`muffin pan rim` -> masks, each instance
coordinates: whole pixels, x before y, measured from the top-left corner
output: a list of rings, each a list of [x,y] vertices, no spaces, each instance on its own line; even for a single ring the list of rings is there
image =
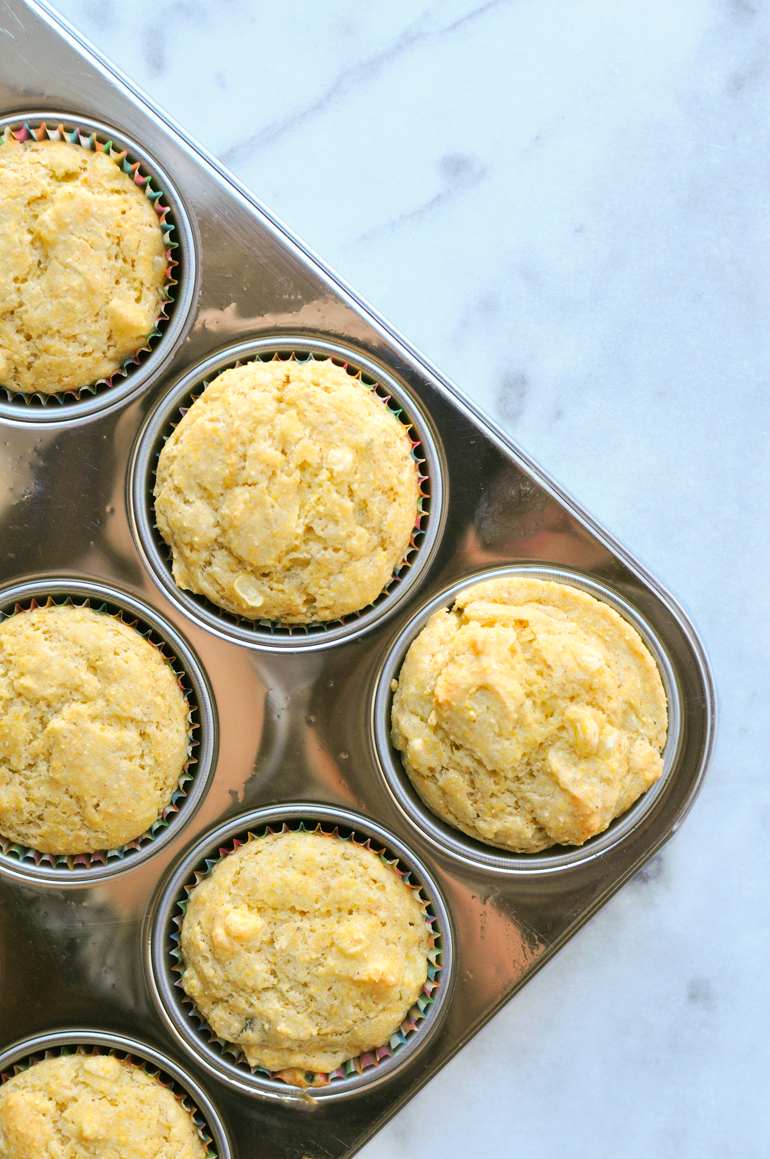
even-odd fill
[[[347,800],[379,818],[422,856],[452,903],[458,958],[455,995],[445,1007],[443,1027],[416,1065],[351,1103],[342,1099],[311,1119],[258,1099],[237,1096],[216,1078],[207,1081],[224,1111],[238,1158],[313,1154],[319,1148],[337,1159],[349,1156],[454,1055],[676,831],[702,786],[714,742],[715,698],[708,658],[687,612],[663,584],[520,446],[219,163],[51,9],[36,0],[11,0],[0,27],[12,32],[19,52],[9,60],[5,104],[87,104],[94,112],[126,125],[170,168],[193,214],[200,267],[200,309],[187,354],[178,349],[168,382],[185,359],[197,359],[248,324],[251,333],[296,331],[295,319],[307,319],[307,330],[321,322],[353,348],[374,351],[401,374],[441,433],[448,485],[457,499],[435,564],[414,598],[415,607],[440,586],[478,567],[477,503],[497,472],[515,467],[560,508],[558,535],[544,536],[546,554],[554,546],[562,558],[588,560],[587,570],[603,575],[614,566],[631,603],[643,610],[666,643],[682,684],[687,730],[681,762],[671,789],[634,841],[566,876],[493,874],[444,855],[408,823],[377,772],[370,746],[368,713],[376,666],[375,640],[385,649],[412,612],[408,601],[381,634],[344,654],[328,651],[278,660],[252,653],[239,688],[257,705],[272,677],[277,686],[266,702],[265,757],[251,783],[251,756],[241,752],[221,774],[243,779],[249,806],[277,797]],[[0,946],[0,972],[27,993],[27,961],[38,979],[40,1020],[48,1025],[79,1021],[88,981],[72,967],[78,962],[99,963],[97,945],[41,921],[39,909],[20,925],[14,915],[36,892],[4,880],[3,891],[17,908],[4,907],[3,941],[26,949],[27,959]],[[128,541],[118,542],[102,523],[92,545],[66,544],[51,519],[43,527],[46,567],[91,572],[94,549],[111,580],[162,607],[199,645],[218,695],[223,728],[240,723],[227,699],[234,682],[222,679],[215,660],[225,654],[244,660],[241,649],[197,636],[146,580],[140,556]],[[166,867],[159,860],[114,883],[116,933],[130,935],[127,954],[114,957],[122,994],[135,992],[139,928],[121,901],[130,893],[143,908]],[[131,406],[107,412],[105,423],[81,423],[77,430],[85,452],[98,449],[102,431],[118,435],[116,458],[105,465],[114,494],[127,483],[123,463],[144,412],[166,388],[163,379]],[[141,1036],[153,1009],[147,984],[139,981],[136,1006],[122,1002],[105,990],[86,995],[102,1025],[116,1022]],[[53,471],[55,448],[43,446],[33,477],[44,489],[32,501],[70,512],[69,498]],[[69,898],[91,922],[102,921],[108,885]],[[26,454],[35,430],[7,420],[10,455]],[[484,551],[484,562],[538,548],[512,536]],[[352,711],[335,713],[340,660],[357,677],[345,685]],[[274,778],[273,756],[293,752],[299,761],[284,783]],[[156,1016],[152,1037],[177,1057],[184,1057]],[[6,987],[5,1026],[14,1035],[18,1020],[11,999],[16,987]],[[472,447],[484,458],[485,478],[465,470]],[[214,810],[211,825],[234,809],[234,793]],[[309,688],[325,716],[303,716]],[[5,567],[15,567],[27,541],[9,520],[19,552]],[[39,953],[42,931],[58,956]],[[46,908],[59,900],[36,891]],[[103,515],[90,501],[79,512]],[[508,531],[519,531],[514,512]]]
[[[127,491],[131,530],[140,556],[150,576],[166,597],[195,624],[224,639],[258,651],[279,654],[322,651],[342,642],[359,638],[396,612],[424,579],[438,551],[447,519],[447,495],[444,456],[437,430],[420,402],[389,368],[376,358],[334,340],[295,333],[263,335],[225,346],[182,372],[169,389],[156,401],[143,422],[132,449],[127,477]],[[182,401],[200,384],[239,362],[247,362],[270,352],[307,352],[345,361],[386,387],[405,412],[419,438],[430,488],[427,524],[403,576],[393,580],[373,604],[345,618],[347,622],[329,621],[330,627],[302,635],[304,625],[291,625],[294,630],[283,637],[256,623],[252,628],[225,611],[210,611],[214,603],[178,587],[153,533],[152,484],[157,444],[171,425]]]
[[[195,696],[199,720],[195,736],[197,740],[195,772],[186,795],[164,829],[137,849],[102,864],[70,869],[32,863],[0,852],[0,875],[23,883],[46,886],[82,888],[114,879],[145,863],[183,834],[203,803],[215,774],[218,750],[218,719],[214,694],[204,667],[193,648],[173,624],[148,604],[127,592],[103,582],[58,575],[19,582],[0,588],[0,611],[11,604],[47,596],[107,601],[131,615],[135,615],[155,632],[174,653]]]
[[[524,563],[482,569],[444,588],[416,610],[390,646],[378,672],[371,703],[370,734],[377,771],[402,814],[418,833],[444,854],[472,869],[517,877],[550,876],[581,867],[631,840],[667,792],[674,778],[684,742],[684,720],[680,684],[667,650],[643,615],[611,587],[570,568]],[[515,576],[545,579],[575,587],[607,603],[635,628],[654,658],[667,696],[668,728],[663,754],[664,766],[660,778],[605,830],[576,847],[555,845],[535,854],[516,854],[472,838],[435,815],[417,794],[404,768],[401,757],[390,741],[392,697],[391,680],[397,678],[409,647],[434,613],[451,605],[457,595],[480,582]]]
[[[221,1116],[208,1095],[197,1081],[184,1068],[157,1049],[142,1041],[122,1034],[113,1034],[76,1025],[73,1029],[45,1032],[17,1040],[0,1052],[0,1074],[7,1068],[27,1059],[34,1055],[48,1050],[70,1046],[98,1046],[130,1055],[159,1068],[175,1081],[186,1093],[203,1117],[205,1126],[212,1132],[212,1142],[216,1145],[217,1159],[233,1159],[228,1134]]]
[[[301,1109],[340,1101],[382,1085],[422,1053],[441,1026],[455,983],[454,931],[451,910],[434,875],[404,841],[378,822],[352,810],[310,802],[291,802],[250,810],[204,832],[164,876],[146,913],[144,967],[155,1007],[178,1045],[210,1074],[236,1091]],[[433,909],[441,939],[441,985],[427,1015],[414,1034],[396,1054],[352,1078],[333,1080],[329,1085],[305,1090],[255,1074],[229,1061],[208,1045],[181,998],[169,965],[168,939],[180,892],[194,874],[196,866],[206,862],[207,852],[217,853],[222,844],[254,829],[306,820],[326,826],[342,825],[358,836],[376,840],[418,879],[426,901]]]
[[[159,380],[171,358],[191,329],[196,314],[199,277],[198,244],[192,215],[174,181],[147,150],[136,144],[132,136],[88,115],[79,116],[67,111],[36,108],[0,115],[0,131],[27,123],[70,126],[85,129],[127,151],[140,161],[142,168],[160,189],[172,213],[175,232],[172,238],[177,244],[181,260],[172,303],[162,330],[141,362],[107,389],[60,405],[54,394],[45,406],[25,403],[23,394],[17,394],[13,400],[0,396],[0,419],[4,423],[25,426],[41,424],[46,428],[77,424],[99,417],[150,390]]]

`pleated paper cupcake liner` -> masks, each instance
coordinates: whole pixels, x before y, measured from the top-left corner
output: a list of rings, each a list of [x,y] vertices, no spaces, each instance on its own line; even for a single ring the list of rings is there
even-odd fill
[[[180,243],[172,237],[176,229],[171,208],[164,200],[164,191],[152,187],[152,177],[145,162],[131,157],[127,150],[121,150],[105,135],[87,131],[75,124],[68,128],[61,122],[52,127],[45,121],[23,120],[17,130],[8,124],[0,136],[0,145],[12,139],[19,142],[48,140],[68,142],[110,157],[122,172],[129,176],[150,202],[158,218],[163,237],[166,256],[165,282],[161,307],[152,330],[147,337],[144,345],[109,376],[75,389],[52,393],[16,391],[0,382],[0,387],[9,401],[46,406],[53,400],[60,405],[79,401],[83,396],[109,390],[118,378],[125,378],[152,351],[170,318],[175,302],[174,287],[178,285],[175,273],[179,264],[173,253]]]
[[[305,1089],[329,1087],[336,1081],[362,1076],[386,1060],[394,1057],[416,1036],[429,1017],[442,982],[442,935],[430,901],[424,896],[422,884],[411,881],[412,873],[399,867],[399,858],[370,839],[358,840],[354,831],[346,836],[340,834],[338,825],[328,830],[321,822],[309,828],[302,822],[290,825],[285,822],[279,826],[266,826],[256,833],[249,831],[244,840],[235,837],[219,850],[219,856],[205,859],[205,868],[194,872],[194,880],[185,886],[185,897],[177,901],[178,914],[172,919],[177,931],[171,934],[172,946],[168,950],[172,975],[180,975],[172,984],[180,990],[181,1001],[187,1015],[197,1025],[198,1031],[223,1057],[230,1055],[237,1067],[245,1072]],[[190,894],[218,863],[246,843],[262,839],[268,835],[289,832],[319,833],[331,840],[350,841],[357,846],[370,850],[410,888],[419,901],[429,934],[428,975],[421,994],[400,1025],[383,1045],[345,1061],[339,1068],[329,1073],[286,1071],[270,1071],[260,1066],[251,1067],[239,1045],[228,1042],[217,1035],[193,1001],[184,991],[181,978],[185,968],[181,947],[181,929]]]

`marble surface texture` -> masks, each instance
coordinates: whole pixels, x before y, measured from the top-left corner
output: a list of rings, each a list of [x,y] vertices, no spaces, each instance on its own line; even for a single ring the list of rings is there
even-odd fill
[[[755,1159],[770,1153],[767,836],[769,823],[767,578],[770,174],[770,5],[760,0],[392,0],[380,6],[345,0],[57,0],[61,11],[479,403],[673,588],[693,614],[712,656],[721,697],[721,739],[704,791],[680,834],[362,1152],[363,1159],[463,1158],[472,1155],[615,1159]]]

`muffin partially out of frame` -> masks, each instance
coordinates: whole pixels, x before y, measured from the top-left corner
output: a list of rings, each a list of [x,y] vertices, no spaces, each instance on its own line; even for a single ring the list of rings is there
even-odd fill
[[[518,853],[534,853],[556,844],[579,845],[604,830],[661,776],[667,728],[667,701],[656,663],[635,629],[607,604],[568,584],[521,576],[491,579],[464,590],[451,608],[435,613],[410,647],[399,676],[392,706],[392,741],[401,752],[405,770],[421,798],[439,818],[479,841]]]
[[[191,1116],[172,1092],[134,1063],[111,1056],[76,1054],[45,1059],[14,1075],[0,1087],[0,1159],[103,1159],[114,1156],[123,1159],[205,1159],[207,1150]]]
[[[266,363],[257,360],[221,373],[196,400],[163,446],[158,463],[155,490],[156,524],[173,554],[172,569],[177,585],[204,596],[223,609],[245,618],[299,624],[334,620],[364,608],[378,597],[406,556],[418,516],[419,478],[407,428],[374,392],[330,360],[276,360]]]
[[[429,936],[424,906],[403,879],[371,849],[323,832],[285,831],[253,839],[222,859],[191,892],[181,929],[182,985],[218,1037],[241,1047],[250,1065],[276,1071],[330,1073],[344,1061],[387,1043],[417,1000],[427,979]]]
[[[12,136],[0,141],[0,233],[3,239],[0,255],[0,385],[16,392],[49,394],[76,391],[111,376],[144,347],[162,310],[167,264],[165,242],[157,213],[146,195],[109,155],[62,140],[17,141]]]
[[[188,751],[187,702],[167,659],[136,630],[112,616],[83,607],[49,605],[17,613],[0,624],[0,836],[44,853],[78,854],[119,848],[148,830],[170,802],[182,774]]]

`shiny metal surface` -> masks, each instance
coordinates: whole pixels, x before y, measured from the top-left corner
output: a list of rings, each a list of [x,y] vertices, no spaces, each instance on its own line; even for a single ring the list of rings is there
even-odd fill
[[[316,1105],[347,1098],[388,1082],[393,1074],[411,1063],[413,1057],[424,1050],[439,1026],[453,987],[453,938],[450,918],[438,887],[424,865],[394,835],[362,815],[327,806],[307,804],[271,806],[242,815],[204,835],[175,868],[150,913],[146,933],[147,966],[154,1000],[173,1035],[211,1074],[247,1095],[258,1095],[286,1104]],[[326,833],[337,829],[362,843],[371,840],[378,853],[383,848],[389,861],[398,860],[398,868],[409,873],[411,884],[419,884],[421,896],[428,904],[440,946],[441,968],[433,1001],[423,1022],[393,1056],[352,1076],[334,1079],[326,1086],[303,1091],[255,1071],[209,1041],[210,1036],[197,1025],[177,983],[174,936],[180,901],[186,901],[188,888],[220,858],[222,849],[236,839],[242,843],[268,828],[298,828],[300,823],[313,829],[320,823]]]
[[[636,609],[612,589],[585,576],[565,569],[521,564],[512,567],[491,569],[466,577],[432,599],[416,613],[395,642],[382,667],[372,707],[372,732],[382,774],[405,815],[435,845],[467,864],[501,873],[533,875],[556,872],[594,859],[626,840],[653,810],[659,797],[666,793],[669,779],[675,769],[683,740],[680,694],[675,672],[659,639]],[[608,829],[577,848],[558,847],[532,855],[516,855],[480,842],[444,823],[423,803],[411,784],[402,764],[401,756],[390,741],[392,697],[391,681],[397,677],[410,645],[434,613],[444,607],[450,607],[463,590],[484,580],[513,575],[523,575],[571,584],[606,602],[634,626],[655,658],[666,693],[668,705],[668,731],[661,777],[635,804],[613,822]]]
[[[196,1081],[180,1067],[158,1051],[137,1039],[107,1034],[98,1030],[79,1027],[48,1034],[39,1035],[16,1042],[0,1054],[0,1075],[7,1074],[48,1052],[55,1054],[63,1048],[92,1047],[115,1051],[122,1055],[130,1055],[135,1062],[148,1064],[147,1070],[151,1074],[159,1074],[165,1085],[169,1085],[175,1094],[187,1096],[185,1102],[200,1126],[202,1122],[205,1131],[210,1138],[218,1159],[231,1159],[232,1153],[227,1133],[216,1109]]]
[[[312,256],[246,192],[40,5],[8,0],[0,10],[4,54],[0,116],[44,108],[95,119],[136,141],[170,175],[194,222],[198,291],[184,335],[143,390],[88,418],[39,423],[0,414],[0,532],[3,544],[0,584],[53,576],[108,583],[159,610],[194,647],[211,683],[219,719],[219,757],[213,781],[189,827],[148,862],[98,885],[71,889],[0,878],[0,1047],[22,1036],[93,1022],[105,1032],[137,1035],[189,1068],[218,1105],[233,1141],[234,1159],[349,1157],[676,831],[698,791],[713,745],[714,692],[703,648],[684,611],[657,580],[444,379],[442,375]],[[132,536],[126,486],[132,449],[144,421],[172,384],[194,366],[238,343],[281,336],[349,347],[389,370],[428,415],[443,466],[447,519],[433,556],[400,606],[358,636],[319,650],[264,651],[230,641],[196,623],[151,577]],[[440,1025],[421,1053],[384,1082],[341,1102],[282,1104],[234,1091],[188,1058],[157,1012],[143,965],[143,925],[159,882],[199,834],[248,810],[291,800],[354,809],[393,832],[427,866],[445,898],[455,933],[456,986]],[[516,562],[565,568],[603,585],[644,619],[668,656],[681,697],[681,744],[668,776],[650,808],[620,843],[552,873],[504,873],[448,853],[407,817],[381,773],[372,730],[372,706],[380,671],[400,633],[424,603],[472,574]]]
[[[444,465],[430,423],[414,396],[381,364],[339,343],[308,339],[303,336],[277,336],[237,344],[191,368],[165,392],[139,435],[130,469],[129,486],[132,529],[145,562],[168,597],[201,626],[243,645],[270,651],[317,650],[360,635],[402,606],[434,557],[446,520],[445,488],[443,483]],[[397,404],[403,424],[412,431],[418,443],[415,452],[424,481],[421,485],[423,515],[406,562],[372,605],[333,623],[285,626],[262,621],[250,621],[227,613],[203,597],[176,587],[171,570],[170,552],[155,526],[153,493],[158,455],[182,414],[203,391],[208,381],[224,370],[261,356],[297,354],[341,360],[375,381],[379,395]]]

